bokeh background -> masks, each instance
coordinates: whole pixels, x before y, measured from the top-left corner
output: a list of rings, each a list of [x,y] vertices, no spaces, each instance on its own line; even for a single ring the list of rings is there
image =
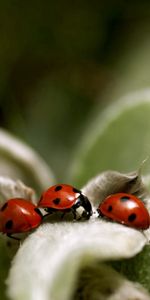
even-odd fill
[[[61,181],[72,159],[72,155],[86,129],[89,125],[92,118],[105,106],[127,92],[149,86],[150,82],[150,1],[92,1],[86,0],[70,2],[66,0],[62,1],[38,0],[23,1],[11,0],[0,0],[0,126],[8,130],[29,144],[39,152],[53,169],[58,178]]]
[[[58,181],[64,181],[72,164],[79,146],[87,135],[94,121],[103,109],[123,96],[131,92],[150,87],[150,1],[144,0],[132,0],[128,1],[118,0],[89,0],[75,1],[61,0],[55,1],[45,0],[41,1],[37,0],[24,1],[16,0],[0,0],[0,126],[18,137],[36,150],[45,160],[53,171]],[[100,136],[98,145],[94,146],[83,162],[84,166],[82,171],[82,162],[80,161],[81,169],[73,179],[79,188],[86,183],[87,179],[108,168],[117,169],[122,172],[128,172],[137,169],[144,158],[150,154],[150,148],[149,144],[150,120],[149,116],[150,106],[144,105],[141,113],[141,108],[119,117],[115,124],[110,124],[106,139]],[[141,258],[140,267],[135,259],[136,271],[130,273],[132,279],[144,283],[149,290],[149,270],[146,259],[144,267]],[[4,246],[0,242],[0,251],[2,259],[0,261],[0,280],[1,292],[5,294],[4,278],[7,277],[10,261]],[[0,164],[4,157],[0,151]],[[120,130],[115,140],[114,134]],[[22,181],[32,186],[29,181]],[[89,168],[86,166],[91,158]],[[127,264],[124,273],[129,269]],[[126,138],[123,141],[122,132]],[[104,144],[101,150],[101,140]],[[133,117],[133,123],[129,124]],[[102,160],[98,161],[100,155]],[[133,267],[131,262],[131,271]]]

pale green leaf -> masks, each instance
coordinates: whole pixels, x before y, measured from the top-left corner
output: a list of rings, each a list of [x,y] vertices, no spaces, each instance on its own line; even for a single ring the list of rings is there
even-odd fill
[[[103,261],[115,259],[128,258],[137,254],[143,247],[145,243],[145,238],[142,233],[118,224],[105,223],[104,221],[96,220],[90,220],[89,222],[81,223],[74,223],[66,222],[51,224],[45,224],[41,226],[23,243],[13,261],[8,280],[7,279],[9,298],[15,300],[67,300],[71,300],[76,289],[77,288],[76,283],[80,269],[99,261]],[[109,299],[108,296],[113,295],[114,291],[110,291],[105,299]],[[126,300],[128,297],[122,297],[122,300]],[[144,296],[138,299],[150,299],[148,298],[144,298]],[[102,289],[98,292],[102,294]],[[117,286],[113,287],[116,291]],[[101,282],[101,278],[99,278],[99,282]],[[131,299],[136,299],[132,297]]]
[[[22,245],[14,258],[7,282],[8,288],[8,294],[11,300],[74,300],[85,299],[88,291],[91,300],[135,300],[136,298],[140,300],[146,300],[150,299],[148,294],[141,286],[131,283],[118,274],[113,270],[102,264],[103,262],[108,263],[115,261],[119,264],[113,265],[116,269],[120,267],[119,261],[125,260],[129,267],[133,266],[132,258],[142,251],[145,245],[148,244],[148,239],[150,235],[149,229],[143,232],[123,225],[111,222],[98,217],[96,209],[98,204],[107,193],[117,192],[121,187],[125,191],[132,191],[134,194],[141,195],[142,200],[149,206],[150,198],[141,179],[140,175],[136,172],[129,174],[123,174],[112,171],[107,171],[93,179],[83,187],[82,191],[89,197],[93,206],[93,216],[87,221],[72,222],[64,220],[54,221],[47,219],[47,223],[42,225],[32,234],[28,237]],[[142,282],[141,277],[137,277],[142,268],[144,285],[148,288],[145,278],[146,273],[149,279],[149,271],[147,274],[144,265],[149,266],[149,256],[146,254],[135,261],[141,268],[137,268],[135,276]],[[91,282],[91,288],[88,288],[89,284],[89,277]],[[128,293],[130,290],[130,299]]]
[[[128,172],[132,170],[137,169],[145,158],[150,155],[150,134],[149,136],[150,128],[150,90],[149,89],[129,94],[110,106],[97,117],[89,124],[86,134],[83,137],[78,149],[75,149],[75,157],[70,169],[69,178],[71,177],[72,181],[79,185],[83,184],[93,176],[99,172],[105,170],[112,169],[124,172]],[[148,173],[150,168],[150,160],[147,160],[143,169],[145,173]]]
[[[5,281],[10,267],[10,263],[12,258],[16,252],[20,245],[20,243],[19,242],[12,239],[6,237],[4,234],[0,233],[0,280],[1,300],[6,299],[6,294],[5,296],[6,290]],[[0,208],[8,199],[16,197],[21,197],[27,199],[32,202],[36,204],[36,195],[34,190],[29,187],[25,186],[21,181],[15,181],[9,178],[0,176]]]
[[[10,134],[6,131],[0,128],[0,173],[2,176],[6,176],[10,177],[15,180],[20,179],[27,184],[34,187],[39,191],[41,191],[45,188],[54,183],[54,176],[51,170],[40,156],[34,150],[18,139],[14,136]]]

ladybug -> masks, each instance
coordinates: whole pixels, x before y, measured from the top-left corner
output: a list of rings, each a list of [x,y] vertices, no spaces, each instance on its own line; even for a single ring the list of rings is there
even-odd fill
[[[148,211],[141,200],[135,196],[130,194],[124,193],[118,193],[109,196],[100,204],[97,210],[99,214],[99,216],[108,218],[131,227],[138,229],[145,229],[149,228],[150,224],[150,217]]]
[[[92,214],[92,209],[91,204],[87,197],[83,195],[81,191],[70,185],[66,184],[59,184],[52,186],[45,191],[42,195],[39,202],[38,207],[45,208],[49,215],[50,214],[57,211],[62,211],[63,215],[67,212],[71,211],[73,214],[75,220],[76,218],[76,209],[80,207],[80,206],[84,208],[84,212],[83,214],[87,220],[88,219],[89,219]]]
[[[21,240],[11,235],[13,234],[27,232],[40,225],[41,222],[43,217],[39,209],[33,204],[27,200],[20,198],[12,198],[7,201],[0,209],[0,232],[1,232],[8,235],[7,236],[11,237],[17,240]]]

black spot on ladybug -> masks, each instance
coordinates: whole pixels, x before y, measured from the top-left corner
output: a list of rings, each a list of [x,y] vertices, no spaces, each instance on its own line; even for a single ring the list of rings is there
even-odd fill
[[[63,186],[59,185],[57,186],[56,186],[55,190],[56,192],[62,189],[62,187]]]
[[[73,188],[73,192],[76,193],[80,193],[81,195],[81,191],[75,188]]]
[[[57,205],[61,202],[61,199],[59,198],[57,198],[53,200],[53,202],[56,206]]]
[[[112,211],[112,207],[113,206],[109,205],[107,211],[110,212]]]
[[[12,229],[13,225],[13,221],[12,220],[8,220],[5,225],[5,228],[8,230]]]
[[[36,207],[35,209],[34,207],[34,211],[39,215],[42,217],[43,217],[43,216],[40,210]]]
[[[2,206],[1,211],[3,211],[7,208],[8,204],[9,203],[6,203]]]
[[[131,199],[130,198],[129,196],[124,196],[120,198],[121,203],[122,202],[125,202]]]
[[[128,220],[129,222],[133,222],[136,218],[136,215],[137,214],[133,213],[128,216]]]

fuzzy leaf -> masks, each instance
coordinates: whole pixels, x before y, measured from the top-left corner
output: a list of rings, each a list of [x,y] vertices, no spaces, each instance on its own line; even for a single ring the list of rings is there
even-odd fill
[[[137,171],[126,174],[123,174],[119,172],[115,171],[106,171],[97,176],[92,179],[82,188],[82,192],[87,195],[90,200],[91,201],[92,201],[94,205],[97,205],[109,195],[121,192],[124,192],[136,195],[136,196],[145,201],[148,207],[149,204],[150,194],[143,182],[140,173],[140,169]]]
[[[130,259],[139,253],[148,242],[147,237],[140,231],[119,224],[106,221],[97,217],[95,212],[89,221],[81,222],[72,222],[68,221],[43,224],[32,234],[28,237],[19,249],[13,261],[7,282],[9,298],[13,300],[61,300],[76,300],[81,299],[81,293],[85,300],[87,291],[91,290],[91,300],[99,300],[103,299],[110,300],[126,300],[131,299],[148,300],[150,297],[143,289],[129,282],[113,270],[107,266],[102,264],[103,262],[118,261],[123,259],[127,260],[130,266]],[[115,192],[119,191],[122,187],[127,192],[131,190],[142,197],[143,201],[149,202],[149,196],[141,180],[140,176],[137,171],[128,175],[110,171],[102,174],[95,178],[82,189],[95,205],[93,207],[94,213],[99,196],[100,202],[106,192],[112,193],[115,185]],[[91,278],[91,289],[88,289],[87,281]],[[130,293],[130,299],[127,291],[128,286]],[[139,262],[141,268],[143,260]],[[91,271],[94,267],[96,271]],[[97,274],[102,274],[98,277],[97,278]],[[149,263],[147,258],[147,267]]]
[[[91,264],[95,261],[104,261],[114,259],[128,258],[133,256],[139,252],[143,247],[145,243],[145,238],[141,232],[116,224],[106,223],[99,220],[95,221],[91,221],[83,223],[68,223],[66,222],[58,224],[47,224],[43,225],[23,243],[13,261],[12,266],[7,283],[9,287],[9,295],[10,299],[21,300],[27,299],[30,300],[56,300],[60,299],[69,300],[73,292],[75,292],[75,284],[79,270],[84,266]],[[102,281],[100,277],[98,281]],[[122,298],[123,300],[127,298]]]
[[[137,168],[146,157],[149,156],[149,143],[150,121],[150,90],[146,89],[141,91],[129,94],[110,106],[104,111],[94,118],[93,122],[88,126],[88,130],[81,141],[78,149],[75,149],[75,158],[71,167],[70,173],[68,179],[72,178],[72,181],[81,186],[88,180],[99,172],[105,170],[111,169],[121,171],[128,172]],[[150,160],[148,160],[145,165],[144,170],[144,174],[149,173],[150,164]]]
[[[14,181],[9,178],[0,176],[0,208],[5,202],[5,201],[11,198],[16,197],[22,197],[34,203],[36,202],[36,196],[34,190],[29,187],[25,186],[21,181]],[[16,252],[19,246],[18,242],[14,241],[16,240],[11,240],[4,235],[0,234],[0,284],[1,296],[1,300],[5,299],[5,291],[4,280],[6,279],[10,266],[10,262],[12,258]]]
[[[20,179],[27,184],[31,185],[41,192],[45,188],[54,183],[54,177],[50,169],[39,155],[31,148],[9,133],[2,129],[0,129],[0,174],[6,176],[10,177],[14,179]]]
[[[33,203],[36,203],[36,198],[35,191],[31,188],[26,186],[20,181],[19,180],[15,181],[9,178],[0,176],[0,206],[7,200],[11,198],[18,197],[22,198],[27,199]]]
[[[80,270],[80,272],[77,283],[77,288],[73,298],[73,300],[78,299],[87,300],[85,299],[96,300],[123,300],[121,299],[128,300],[136,300],[134,299],[143,300],[149,300],[150,298],[146,292],[141,286],[136,283],[134,284],[128,281],[106,265],[92,262],[90,266],[85,267]]]

